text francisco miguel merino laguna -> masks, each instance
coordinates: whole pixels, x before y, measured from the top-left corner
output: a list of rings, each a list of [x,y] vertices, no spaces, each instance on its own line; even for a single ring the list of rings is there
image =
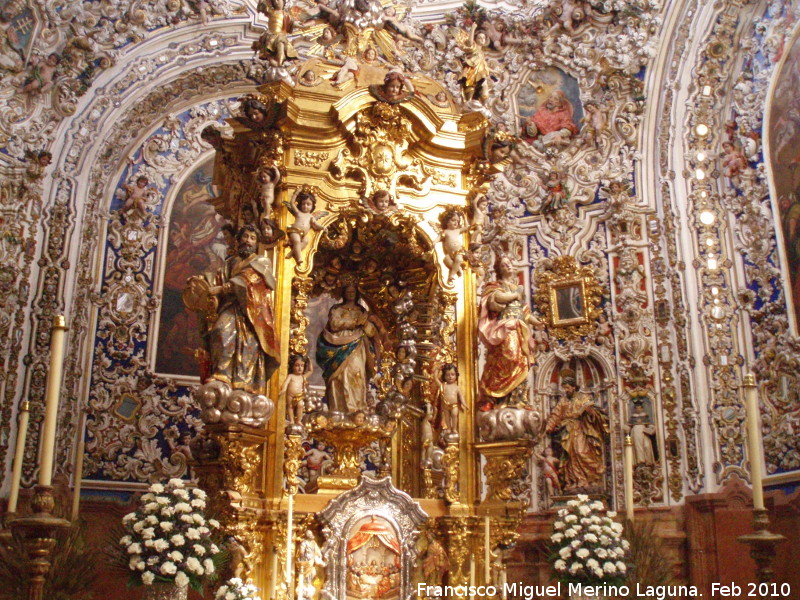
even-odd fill
[[[623,585],[588,585],[577,583],[563,584],[559,582],[551,585],[524,585],[520,583],[505,583],[503,587],[489,586],[440,586],[418,583],[416,592],[419,597],[470,597],[485,598],[489,597],[520,598],[527,600],[534,600],[538,598],[560,598],[564,592],[567,596],[594,596],[598,595],[627,597],[631,595],[630,587]],[[648,586],[637,583],[635,589],[635,597],[650,598],[657,600],[663,600],[677,596],[698,598],[698,589],[694,586]]]

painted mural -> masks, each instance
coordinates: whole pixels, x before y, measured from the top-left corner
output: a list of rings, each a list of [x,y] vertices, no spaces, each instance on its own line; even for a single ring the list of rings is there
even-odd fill
[[[551,68],[531,73],[518,94],[518,106],[521,120],[521,131],[524,138],[540,150],[551,145],[557,147],[567,145],[574,136],[578,133],[583,115],[583,110],[580,99],[580,90],[577,81],[559,69]]]
[[[219,268],[226,258],[227,246],[221,231],[224,220],[216,214],[208,200],[213,194],[212,187],[213,159],[204,162],[195,169],[180,188],[173,203],[169,218],[169,232],[164,270],[162,296],[155,370],[159,373],[182,376],[198,376],[198,366],[193,352],[201,346],[196,314],[186,310],[181,298],[182,291],[189,276]]]
[[[770,154],[778,219],[782,236],[782,251],[786,272],[787,302],[792,306],[796,329],[800,321],[800,167],[800,102],[800,98],[796,91],[800,85],[800,45],[795,41],[787,56],[776,81],[770,112],[769,124]]]

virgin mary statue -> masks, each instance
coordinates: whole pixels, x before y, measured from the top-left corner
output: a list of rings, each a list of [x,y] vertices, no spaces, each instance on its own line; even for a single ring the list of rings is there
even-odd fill
[[[378,330],[367,309],[360,305],[357,286],[351,283],[344,286],[342,293],[343,301],[331,307],[326,326],[317,341],[316,360],[322,369],[326,387],[326,394],[329,410],[348,413],[367,409],[367,385],[375,370],[376,359],[379,352]]]

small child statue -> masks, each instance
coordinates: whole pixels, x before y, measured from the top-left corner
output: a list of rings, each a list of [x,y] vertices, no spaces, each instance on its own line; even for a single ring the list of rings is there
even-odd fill
[[[289,422],[295,425],[301,425],[305,407],[305,397],[308,385],[308,379],[311,373],[311,367],[309,359],[305,356],[297,354],[291,356],[289,363],[289,371],[279,395],[284,397],[287,405],[286,413]]]
[[[470,237],[470,250],[474,251],[482,246],[483,242],[483,238],[484,234],[489,227],[488,206],[488,197],[484,194],[478,194],[473,198],[472,205],[472,215]]]
[[[463,258],[465,253],[463,245],[462,234],[470,229],[470,226],[462,227],[461,216],[457,210],[447,210],[440,218],[442,229],[439,241],[441,241],[445,256],[444,261],[445,265],[448,269],[448,285],[452,285],[455,279],[462,275],[464,262]]]
[[[459,374],[457,366],[452,363],[447,363],[442,367],[441,374],[441,395],[444,430],[457,434],[458,432],[459,411],[466,409],[463,397],[458,385],[458,380]]]
[[[313,193],[300,189],[291,200],[283,203],[295,217],[294,223],[288,227],[288,241],[291,248],[291,253],[297,264],[302,266],[302,251],[306,246],[308,242],[308,232],[311,228],[318,232],[325,228],[315,220],[314,212],[316,205],[316,199]]]
[[[149,186],[149,180],[145,175],[140,175],[136,180],[135,185],[123,184],[123,191],[121,195],[124,199],[124,203],[121,212],[126,213],[133,212],[141,218],[147,217],[146,199],[154,192],[153,188]]]

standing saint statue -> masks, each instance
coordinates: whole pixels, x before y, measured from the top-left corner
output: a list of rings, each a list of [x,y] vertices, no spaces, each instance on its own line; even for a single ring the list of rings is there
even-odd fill
[[[367,409],[367,389],[369,381],[375,371],[380,349],[379,335],[380,325],[376,317],[370,315],[369,311],[359,303],[360,298],[356,283],[347,283],[342,290],[342,302],[335,304],[329,311],[327,324],[317,340],[316,360],[322,369],[326,387],[326,398],[330,410],[348,413]]]
[[[608,418],[594,403],[591,396],[584,392],[578,392],[574,371],[566,369],[561,372],[561,384],[565,395],[558,403],[547,420],[546,433],[553,433],[562,428],[560,444],[565,453],[560,458],[563,487],[566,492],[590,491],[602,487],[605,464],[603,456],[604,440],[609,433]]]
[[[299,546],[296,565],[298,581],[296,589],[296,594],[297,600],[312,600],[316,594],[316,589],[314,583],[316,576],[318,566],[325,567],[325,562],[323,559],[321,550],[314,537],[314,533],[310,530],[307,530],[304,538]]]
[[[276,286],[271,262],[267,257],[257,254],[258,233],[253,225],[244,225],[239,230],[236,237],[237,245],[236,254],[228,258],[224,265],[216,272],[207,274],[206,278],[211,285],[207,293],[219,299],[218,317],[206,336],[211,358],[211,378],[228,384],[234,389],[242,389],[253,394],[264,394],[269,379],[279,365],[279,348],[274,326],[271,297],[271,292]]]
[[[481,300],[478,327],[479,336],[487,351],[485,366],[479,383],[481,395],[492,404],[499,402],[516,405],[527,404],[527,396],[524,392],[529,370],[532,364],[531,351],[531,326],[536,322],[524,300],[524,292],[517,279],[516,273],[509,257],[503,256],[498,259],[495,266],[496,280],[485,285]]]

